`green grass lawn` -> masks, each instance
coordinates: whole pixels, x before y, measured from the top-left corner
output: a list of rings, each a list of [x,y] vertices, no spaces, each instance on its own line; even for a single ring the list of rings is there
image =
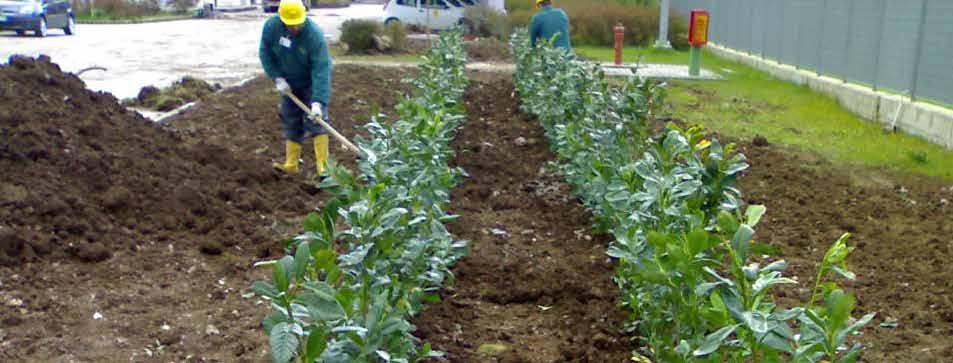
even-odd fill
[[[767,74],[734,62],[721,59],[705,51],[701,66],[724,75],[724,81],[673,81],[670,88],[669,99],[674,117],[738,138],[748,139],[760,134],[773,143],[794,147],[817,153],[835,163],[881,167],[904,172],[911,172],[953,180],[953,151],[901,132],[886,132],[879,123],[865,120],[846,111],[834,99],[801,86],[774,78]],[[639,48],[625,48],[624,55],[625,62],[634,62],[638,54],[643,55],[643,62],[688,64],[688,52]],[[615,57],[612,48],[576,47],[577,53],[587,58],[610,61]]]
[[[623,47],[623,63],[634,63],[640,60],[645,63],[657,63],[680,64],[688,65],[689,60],[688,53],[669,49],[660,49],[652,47]],[[573,49],[579,55],[585,58],[590,59],[604,61],[614,61],[614,49],[595,46],[579,46]]]
[[[380,54],[370,55],[346,54],[342,48],[336,45],[331,45],[329,48],[331,55],[334,60],[364,61],[385,62],[393,62],[402,63],[417,62],[421,61],[421,55],[417,54]]]

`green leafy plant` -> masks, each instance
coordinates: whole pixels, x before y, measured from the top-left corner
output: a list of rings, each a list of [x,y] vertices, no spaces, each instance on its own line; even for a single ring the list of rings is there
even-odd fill
[[[632,312],[629,328],[648,347],[642,353],[664,362],[782,361],[811,362],[821,361],[853,362],[863,349],[857,344],[847,349],[847,338],[872,320],[872,314],[855,321],[850,318],[854,308],[854,298],[839,288],[831,276],[854,279],[844,263],[851,249],[846,244],[847,236],[836,242],[820,265],[812,299],[803,307],[780,309],[770,293],[775,286],[798,283],[782,274],[787,265],[784,261],[759,261],[756,255],[769,254],[773,248],[754,240],[758,223],[767,210],[762,206],[744,206],[735,180],[749,165],[733,144],[724,145],[697,127],[655,124],[653,120],[664,100],[663,86],[634,77],[615,88],[598,67],[577,61],[571,54],[544,44],[530,48],[525,30],[513,35],[510,45],[517,60],[516,83],[524,111],[537,117],[561,160],[558,168],[596,218],[596,228],[615,236],[606,253],[619,261],[615,280],[621,290],[621,304]],[[824,301],[823,306],[815,306],[815,299]]]
[[[466,242],[454,240],[443,224],[455,218],[442,209],[449,200],[449,191],[465,172],[448,165],[454,154],[449,145],[456,129],[464,120],[459,102],[467,83],[464,73],[465,55],[460,33],[455,31],[443,34],[426,55],[417,78],[407,81],[417,86],[418,96],[401,100],[397,108],[399,119],[389,123],[375,117],[366,125],[371,137],[355,139],[363,154],[356,175],[332,161],[329,166],[331,176],[321,185],[335,195],[319,213],[308,215],[303,224],[304,233],[285,243],[287,255],[278,260],[259,263],[272,269],[271,281],[258,281],[251,287],[255,293],[270,301],[271,314],[263,322],[274,361],[333,362],[409,362],[440,356],[426,344],[419,346],[409,318],[420,311],[423,302],[439,300],[438,291],[444,282],[453,278],[449,267],[465,253]]]

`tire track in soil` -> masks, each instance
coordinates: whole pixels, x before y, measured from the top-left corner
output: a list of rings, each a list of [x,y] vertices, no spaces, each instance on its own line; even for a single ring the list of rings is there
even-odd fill
[[[456,163],[470,174],[469,180],[453,190],[451,211],[461,216],[448,227],[457,238],[470,241],[470,254],[455,267],[456,282],[442,293],[442,301],[426,307],[417,320],[418,336],[447,354],[446,359],[455,362],[550,362],[571,361],[594,362],[620,362],[628,360],[630,349],[628,338],[620,332],[625,315],[617,305],[618,291],[612,280],[614,262],[609,261],[604,253],[608,236],[590,236],[589,216],[570,194],[569,187],[558,177],[545,172],[545,164],[554,159],[539,125],[520,114],[512,82],[507,76],[471,73],[472,83],[465,96],[469,119],[452,144],[457,152]],[[489,354],[478,352],[486,344],[500,344],[507,349],[501,353]],[[493,229],[507,231],[503,237],[494,233]],[[517,145],[519,136],[526,139],[526,145]]]

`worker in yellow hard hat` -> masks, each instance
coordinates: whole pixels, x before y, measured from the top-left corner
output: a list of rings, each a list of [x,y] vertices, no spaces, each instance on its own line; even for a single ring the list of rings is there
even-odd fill
[[[328,131],[310,119],[317,116],[328,122],[328,106],[331,90],[332,61],[322,30],[313,22],[307,18],[307,11],[301,0],[280,0],[278,14],[265,21],[259,48],[259,56],[265,73],[274,80],[277,91],[281,94],[293,93],[296,97],[306,102],[310,100],[310,113],[303,112],[288,96],[281,96],[280,115],[283,124],[286,143],[286,157],[284,163],[276,163],[274,167],[283,172],[296,175],[299,171],[298,165],[303,141],[310,138],[314,139],[317,177],[322,180],[327,174],[326,168],[329,150]]]
[[[570,35],[570,22],[566,13],[561,9],[552,7],[552,0],[535,0],[536,7],[540,9],[538,13],[533,16],[530,25],[530,37],[531,45],[535,46],[540,39],[548,40],[556,36],[553,46],[567,50],[571,50]]]

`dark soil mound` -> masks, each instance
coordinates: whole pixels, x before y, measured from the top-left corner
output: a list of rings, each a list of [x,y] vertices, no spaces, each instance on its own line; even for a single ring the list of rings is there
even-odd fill
[[[204,81],[190,76],[187,76],[175,82],[169,87],[162,89],[152,86],[143,87],[138,94],[136,98],[128,100],[127,105],[145,108],[160,111],[170,111],[183,105],[206,97],[216,91],[221,89],[221,86],[217,84],[212,85]]]
[[[184,241],[196,246],[220,243],[229,246],[245,242],[266,241],[265,222],[258,215],[271,215],[280,209],[302,212],[306,207],[301,192],[303,185],[283,179],[265,167],[267,161],[233,154],[223,147],[202,142],[182,143],[183,135],[162,128],[123,108],[111,94],[88,91],[80,78],[63,72],[47,58],[12,58],[9,64],[0,67],[0,155],[0,263],[9,264],[64,253],[89,261],[107,260],[112,251],[123,248],[135,250],[142,242]]]
[[[472,62],[489,62],[493,63],[508,62],[512,62],[508,43],[491,38],[484,38],[478,40],[467,42],[466,46],[467,56],[468,60]]]

